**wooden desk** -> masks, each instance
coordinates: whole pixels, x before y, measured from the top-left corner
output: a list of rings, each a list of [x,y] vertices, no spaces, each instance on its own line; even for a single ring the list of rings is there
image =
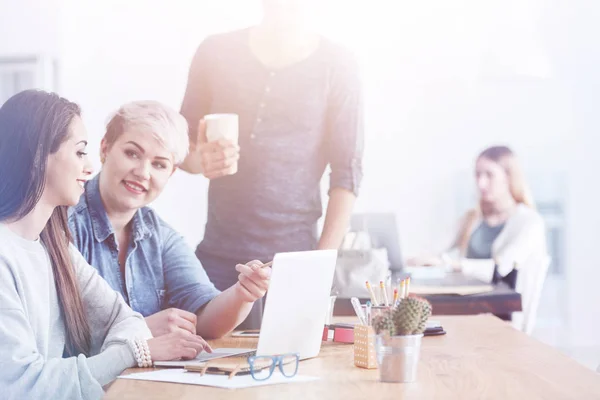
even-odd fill
[[[296,383],[235,390],[166,383],[128,380],[117,380],[108,391],[106,399],[241,399],[245,400],[258,399],[419,399],[562,399],[591,399],[600,397],[600,376],[555,350],[511,328],[507,323],[488,315],[439,317],[448,335],[424,338],[422,348],[417,381],[409,384],[391,384],[378,382],[378,370],[365,370],[353,366],[353,345],[324,343],[318,358],[301,362],[299,374],[322,377],[319,381],[308,383]],[[235,344],[247,347],[253,339],[226,339],[212,343],[218,346]]]

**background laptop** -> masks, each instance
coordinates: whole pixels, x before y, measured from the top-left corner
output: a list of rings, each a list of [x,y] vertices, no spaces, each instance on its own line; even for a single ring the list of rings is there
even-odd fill
[[[396,218],[394,213],[365,213],[361,214],[352,214],[349,228],[353,231],[364,231],[368,232],[374,248],[386,248],[391,270],[398,271],[403,268],[403,260],[397,226]]]

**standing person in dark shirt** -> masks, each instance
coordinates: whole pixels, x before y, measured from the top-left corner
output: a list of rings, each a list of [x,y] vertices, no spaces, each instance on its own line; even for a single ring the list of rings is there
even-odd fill
[[[195,251],[212,281],[218,289],[229,287],[237,278],[237,272],[231,266],[245,259],[271,260],[276,252],[338,248],[345,234],[362,175],[363,118],[361,85],[356,61],[348,51],[308,29],[306,23],[316,2],[304,0],[263,0],[263,19],[259,26],[209,37],[201,43],[193,59],[181,111],[190,125],[190,152],[181,168],[191,173],[200,173],[209,179],[207,223],[204,238]],[[234,113],[239,115],[239,144],[222,140],[207,144],[203,116],[215,113]],[[327,165],[331,167],[329,199],[323,230],[319,238],[316,221],[322,216],[320,181]],[[253,311],[242,326],[246,328],[259,328],[263,305],[256,303]]]

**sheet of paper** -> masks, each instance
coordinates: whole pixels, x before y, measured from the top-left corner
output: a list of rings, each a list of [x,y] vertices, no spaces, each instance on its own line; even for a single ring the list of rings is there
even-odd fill
[[[411,294],[424,295],[444,294],[467,295],[477,294],[481,293],[485,293],[493,291],[493,285],[476,285],[454,286],[433,286],[425,285],[421,286],[413,285],[410,289]]]
[[[446,277],[447,273],[446,267],[420,267],[405,267],[403,270],[404,273],[410,274],[411,279],[415,280],[438,279],[442,279]]]
[[[121,376],[118,377],[121,379],[126,379],[155,381],[199,385],[235,389],[277,384],[305,382],[310,382],[320,379],[316,377],[297,375],[291,378],[284,377],[278,370],[274,371],[273,376],[265,381],[258,381],[253,379],[251,375],[236,376],[231,379],[225,375],[216,375],[206,374],[202,377],[200,373],[192,372],[188,372],[184,369],[166,369],[149,372],[137,373]],[[265,374],[269,372],[264,371]]]
[[[426,323],[426,328],[437,328],[442,326],[440,322],[441,321],[433,320],[428,320]]]

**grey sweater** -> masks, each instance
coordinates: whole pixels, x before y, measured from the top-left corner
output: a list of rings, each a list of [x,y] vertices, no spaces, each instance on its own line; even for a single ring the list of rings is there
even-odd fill
[[[63,358],[66,336],[65,326],[57,295],[52,268],[46,249],[40,241],[29,241],[15,234],[4,225],[0,223],[0,383],[1,397],[11,399],[36,399],[40,398],[65,399],[95,399],[103,396],[102,387],[113,380],[125,369],[134,366],[135,359],[125,339],[137,337],[150,338],[151,334],[141,315],[132,311],[123,300],[97,273],[83,258],[72,245],[70,249],[92,336],[91,357],[80,356]]]

